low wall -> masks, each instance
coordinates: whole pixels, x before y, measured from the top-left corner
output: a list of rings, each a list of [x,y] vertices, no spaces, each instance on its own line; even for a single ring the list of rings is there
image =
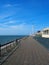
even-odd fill
[[[46,35],[42,34],[42,37],[47,38],[49,38],[49,35]]]

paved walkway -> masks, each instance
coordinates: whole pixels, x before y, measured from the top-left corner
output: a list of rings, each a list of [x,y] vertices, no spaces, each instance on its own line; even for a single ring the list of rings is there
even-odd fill
[[[21,44],[19,48],[5,61],[2,65],[49,65],[49,55],[47,54],[49,54],[47,49],[44,47],[39,43],[31,37],[29,37],[26,39],[21,40],[20,44]]]

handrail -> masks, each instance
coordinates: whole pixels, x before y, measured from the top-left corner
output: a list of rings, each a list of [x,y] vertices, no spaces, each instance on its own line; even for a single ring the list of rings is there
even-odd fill
[[[16,49],[19,44],[20,39],[19,42],[17,38],[16,40],[12,41],[9,42],[3,45],[0,44],[0,65],[5,59],[6,58],[12,53],[13,53],[13,50]]]

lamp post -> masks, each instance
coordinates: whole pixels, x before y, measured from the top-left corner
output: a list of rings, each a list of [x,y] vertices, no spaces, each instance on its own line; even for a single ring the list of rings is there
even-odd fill
[[[34,35],[35,34],[34,31],[34,25],[32,25],[32,34]]]

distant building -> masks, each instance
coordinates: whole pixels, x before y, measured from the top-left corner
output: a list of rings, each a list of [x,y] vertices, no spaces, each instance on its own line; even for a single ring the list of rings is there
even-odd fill
[[[36,36],[41,36],[42,35],[41,31],[37,31]]]
[[[49,38],[49,28],[46,28],[42,30],[42,37],[47,38]]]
[[[39,36],[46,38],[49,38],[49,28],[46,28],[40,31],[36,31],[38,32],[34,35]]]

